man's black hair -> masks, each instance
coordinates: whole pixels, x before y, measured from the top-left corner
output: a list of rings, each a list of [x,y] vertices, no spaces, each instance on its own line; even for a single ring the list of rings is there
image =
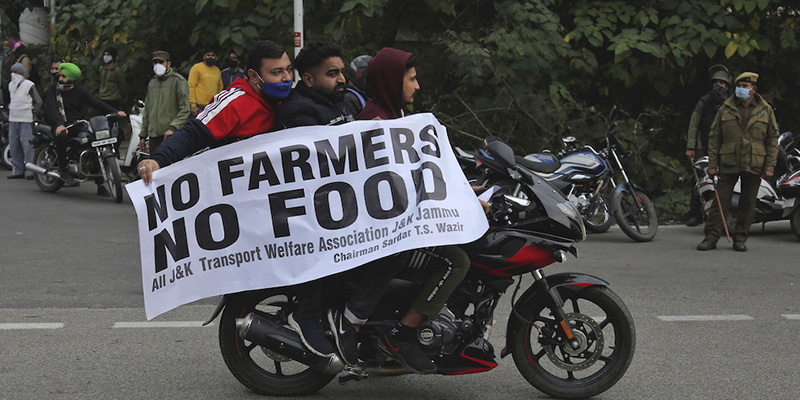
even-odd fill
[[[407,71],[410,69],[415,67],[416,62],[416,58],[414,54],[413,54],[408,58],[405,68],[406,72]]]
[[[260,40],[251,45],[246,56],[246,65],[248,69],[252,69],[259,73],[262,63],[262,59],[266,58],[269,59],[280,59],[285,52],[284,48],[275,42],[267,40]]]
[[[331,42],[323,42],[313,41],[306,44],[295,58],[293,65],[301,75],[309,69],[319,65],[330,57],[337,57],[341,58],[341,54],[342,50],[340,46]]]
[[[209,46],[207,46],[204,48],[203,55],[205,55],[207,53],[212,52],[216,55],[217,52],[216,51],[213,47]]]

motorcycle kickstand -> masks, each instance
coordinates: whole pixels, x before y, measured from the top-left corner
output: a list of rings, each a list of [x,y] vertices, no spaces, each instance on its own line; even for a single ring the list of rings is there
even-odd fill
[[[369,372],[359,366],[352,366],[346,365],[342,373],[339,378],[339,384],[343,385],[350,381],[360,381],[369,377]]]

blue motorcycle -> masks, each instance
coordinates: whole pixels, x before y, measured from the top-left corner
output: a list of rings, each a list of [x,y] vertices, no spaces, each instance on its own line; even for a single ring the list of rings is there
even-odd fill
[[[640,187],[631,181],[625,169],[630,154],[615,135],[618,125],[615,120],[618,109],[614,106],[609,117],[609,124],[606,129],[604,147],[598,151],[588,145],[579,145],[574,137],[563,138],[565,149],[557,154],[549,153],[536,153],[517,158],[518,163],[536,173],[564,193],[572,203],[576,205],[584,218],[586,229],[596,233],[607,231],[611,225],[611,214],[626,235],[638,242],[651,241],[657,233],[658,219],[653,203]],[[615,177],[621,178],[621,183],[617,184]]]

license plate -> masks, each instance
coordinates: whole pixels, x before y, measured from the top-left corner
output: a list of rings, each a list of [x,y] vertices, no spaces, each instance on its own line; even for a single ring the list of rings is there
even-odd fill
[[[109,138],[107,139],[94,141],[91,144],[92,147],[97,147],[115,143],[117,142],[117,138]]]

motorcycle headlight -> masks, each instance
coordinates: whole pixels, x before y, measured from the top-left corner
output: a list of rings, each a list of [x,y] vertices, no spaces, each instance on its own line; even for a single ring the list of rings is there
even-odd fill
[[[561,211],[572,219],[580,218],[580,214],[578,210],[574,204],[568,201],[564,202],[558,204],[558,207]]]

